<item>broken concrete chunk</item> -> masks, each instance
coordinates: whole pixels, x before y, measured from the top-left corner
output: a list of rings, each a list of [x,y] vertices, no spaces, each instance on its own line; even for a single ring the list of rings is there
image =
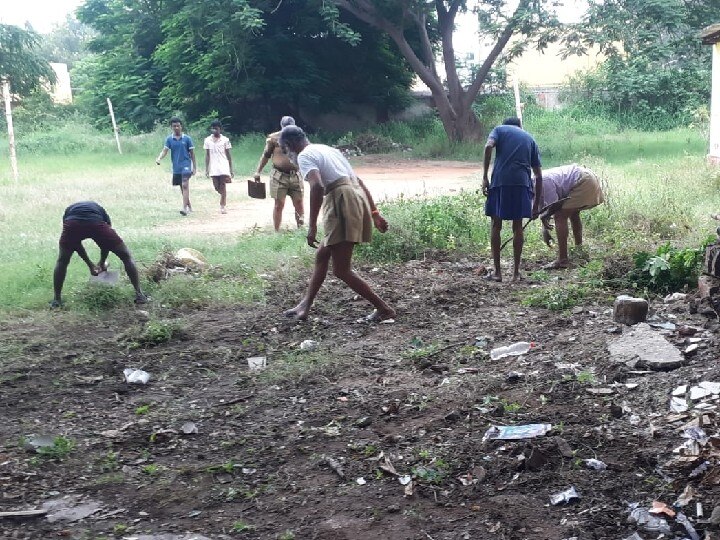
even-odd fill
[[[639,365],[656,371],[671,370],[681,366],[685,361],[683,356],[678,349],[671,344],[661,335],[655,332],[646,323],[642,323],[609,343],[608,348],[612,361],[616,363],[623,363],[632,369]]]
[[[647,300],[640,298],[636,298],[626,295],[618,296],[614,304],[613,315],[615,322],[631,326],[645,321],[647,317],[649,306]]]

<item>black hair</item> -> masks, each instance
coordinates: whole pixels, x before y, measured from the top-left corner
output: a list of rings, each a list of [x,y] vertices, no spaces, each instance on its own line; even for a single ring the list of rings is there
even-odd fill
[[[182,127],[183,125],[183,124],[182,120],[178,117],[172,117],[170,120],[170,125],[174,124],[175,123],[179,123]]]
[[[503,125],[510,125],[518,127],[520,127],[521,129],[522,125],[521,120],[517,117],[508,117],[503,121]]]
[[[219,120],[213,120],[210,125],[211,128],[220,127],[218,128],[223,128],[222,122]]]
[[[298,143],[307,140],[307,137],[305,133],[301,128],[294,125],[290,125],[283,128],[281,132],[279,141],[282,146],[288,143]]]

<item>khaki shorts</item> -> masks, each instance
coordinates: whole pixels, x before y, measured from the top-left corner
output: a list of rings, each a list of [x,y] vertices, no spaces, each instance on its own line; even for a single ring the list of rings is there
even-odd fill
[[[289,173],[285,173],[273,167],[270,182],[270,194],[271,198],[284,200],[288,195],[294,201],[303,199],[303,184],[297,172]]]
[[[568,200],[562,206],[562,210],[580,210],[593,208],[604,202],[604,196],[600,182],[596,175],[591,171],[584,168],[580,168],[582,172],[576,184],[570,191]]]
[[[362,243],[370,243],[372,236],[372,217],[369,203],[364,192],[357,182],[344,178],[336,181],[331,185],[323,200],[323,218],[324,237],[322,243],[327,246],[343,242]]]

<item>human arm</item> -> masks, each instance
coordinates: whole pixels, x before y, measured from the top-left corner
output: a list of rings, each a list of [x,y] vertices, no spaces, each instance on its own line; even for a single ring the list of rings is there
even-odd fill
[[[488,175],[492,154],[493,149],[496,143],[494,138],[489,138],[485,146],[484,152],[483,167],[483,182],[482,187],[483,195],[488,196],[490,184]]]
[[[254,180],[259,181],[260,179],[260,174],[264,168],[271,158],[274,150],[272,140],[268,138],[264,149],[254,175]]]
[[[156,164],[159,165],[160,165],[160,161],[166,156],[168,152],[168,148],[164,146],[162,150],[156,159]]]
[[[366,186],[360,178],[356,177],[359,184],[362,189],[363,190],[370,205],[372,216],[373,222],[375,226],[380,232],[385,233],[388,229],[388,223],[386,219],[381,215],[375,204],[372,196],[370,192]]]
[[[536,216],[539,212],[541,208],[541,203],[543,199],[543,185],[542,170],[540,166],[533,166],[532,168],[535,178],[535,193],[533,207],[533,216]]]
[[[109,254],[109,252],[107,249],[101,248],[101,254],[100,259],[97,265],[99,269],[100,273],[107,270],[107,258]]]
[[[80,243],[76,250],[77,253],[80,257],[86,264],[90,271],[91,275],[95,276],[98,275],[99,271],[98,267],[95,266],[90,259],[82,243]]]
[[[206,177],[209,177],[209,172],[210,154],[210,150],[206,148],[205,153],[205,173]]]
[[[234,178],[234,175],[232,159],[230,148],[226,148],[225,151],[226,156],[229,164],[230,176]]]
[[[194,148],[189,148],[189,154],[191,158],[192,166],[191,176],[195,174],[197,171],[196,157],[195,155]]]
[[[308,245],[315,248],[317,247],[317,221],[322,203],[324,194],[324,190],[322,186],[320,174],[316,168],[307,173],[305,178],[310,186],[310,209],[308,229],[307,240]]]

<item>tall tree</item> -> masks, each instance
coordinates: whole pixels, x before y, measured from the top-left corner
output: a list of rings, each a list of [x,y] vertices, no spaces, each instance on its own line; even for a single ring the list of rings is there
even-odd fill
[[[45,82],[54,83],[56,79],[55,74],[47,61],[42,58],[38,51],[39,43],[39,36],[35,33],[12,25],[0,24],[0,81],[4,79],[9,81],[13,93],[21,96],[26,95],[39,88]]]
[[[554,30],[558,25],[556,17],[545,6],[545,0],[520,0],[516,3],[503,0],[475,1],[468,0],[331,0],[332,3],[373,27],[385,32],[391,38],[417,75],[429,88],[446,132],[451,141],[478,140],[482,133],[482,125],[472,109],[472,104],[486,81],[495,62],[503,54],[508,58],[520,53],[533,37],[535,45],[542,48],[556,36]],[[453,34],[457,13],[471,11],[477,15],[481,42],[488,40],[494,44],[468,84],[464,86],[459,77],[453,41]],[[445,71],[445,82],[436,68],[438,52]],[[440,36],[439,50],[433,45],[432,35]],[[409,35],[418,36],[418,46],[412,45]],[[510,45],[514,35],[517,39]]]
[[[71,70],[77,62],[81,60],[88,54],[87,45],[93,34],[90,28],[82,23],[73,15],[69,14],[63,22],[59,24],[55,24],[50,32],[44,36],[40,44],[40,51],[43,57],[50,62],[66,63]]]

